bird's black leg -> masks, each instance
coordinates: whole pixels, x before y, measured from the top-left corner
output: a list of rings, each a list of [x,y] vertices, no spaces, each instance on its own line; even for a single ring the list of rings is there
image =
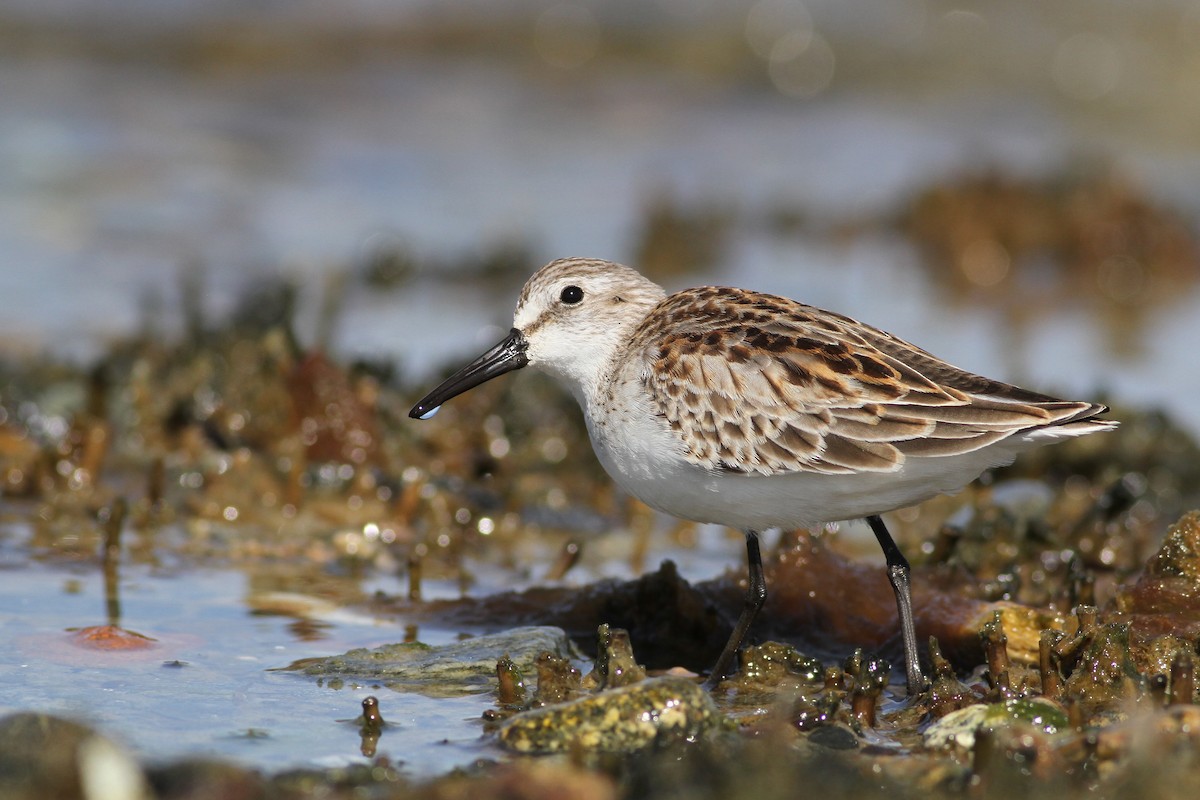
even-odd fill
[[[894,541],[881,518],[877,514],[866,518],[884,553],[890,582],[895,594],[901,626],[907,681],[907,692],[910,697],[914,696],[924,689],[925,682],[919,662],[910,586],[910,567],[906,559]]]
[[[758,537],[756,531],[745,531],[746,538],[748,569],[748,586],[743,608],[731,635],[727,643],[705,682],[704,687],[710,690],[716,687],[732,670],[734,659],[758,613],[764,604],[767,594]]]

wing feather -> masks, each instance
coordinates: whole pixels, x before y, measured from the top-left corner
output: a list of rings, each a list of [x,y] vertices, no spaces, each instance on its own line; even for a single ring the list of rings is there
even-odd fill
[[[1088,419],[1106,409],[1099,405],[1064,401],[965,372],[898,338],[845,317],[782,298],[732,288],[704,287],[666,297],[647,317],[631,339],[623,362],[638,371],[653,408],[682,439],[687,459],[706,468],[760,474],[882,472],[897,471],[909,457],[947,457],[970,452],[1024,432]]]

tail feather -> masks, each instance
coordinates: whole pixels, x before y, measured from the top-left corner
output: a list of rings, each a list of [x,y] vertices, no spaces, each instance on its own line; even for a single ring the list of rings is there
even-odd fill
[[[1119,425],[1119,421],[1097,418],[1110,410],[1106,405],[1093,404],[1081,404],[1079,410],[1049,424],[1031,428],[1019,434],[1022,440],[1032,442],[1053,439],[1070,438],[1094,433],[1115,430]]]

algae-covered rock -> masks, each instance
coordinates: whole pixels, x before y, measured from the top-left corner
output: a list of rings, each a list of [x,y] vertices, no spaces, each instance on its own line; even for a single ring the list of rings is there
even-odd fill
[[[1011,698],[1004,701],[990,704],[975,704],[949,713],[928,727],[923,734],[923,741],[926,747],[933,749],[958,749],[969,751],[975,747],[977,735],[981,730],[1020,729],[1030,729],[1044,735],[1053,735],[1067,730],[1069,726],[1067,714],[1058,704],[1043,698],[1031,697],[1027,698]]]
[[[1033,665],[1038,664],[1041,632],[1047,629],[1066,631],[1069,626],[1066,617],[1056,611],[1004,602],[998,602],[985,607],[977,617],[977,630],[994,621],[998,621],[1005,636],[1004,648],[1008,659],[1018,664]]]
[[[338,656],[297,661],[283,669],[325,679],[353,679],[378,682],[394,690],[417,692],[431,696],[444,696],[477,692],[489,686],[495,675],[497,662],[507,656],[521,672],[533,672],[538,655],[548,652],[565,659],[577,656],[562,629],[551,627],[528,627],[475,637],[441,646],[431,646],[418,642],[387,645],[373,649],[359,648]]]
[[[1122,604],[1135,614],[1158,614],[1184,617],[1179,622],[1189,623],[1194,631],[1196,619],[1200,614],[1200,511],[1192,511],[1180,518],[1169,530],[1157,554],[1148,561],[1144,572],[1130,592],[1122,600]],[[1172,626],[1169,622],[1162,626],[1165,630]]]
[[[1188,578],[1194,584],[1200,584],[1200,511],[1192,511],[1180,518],[1170,529],[1157,555],[1147,563],[1146,575],[1156,577],[1172,576]]]
[[[498,731],[498,739],[506,748],[525,753],[553,753],[575,748],[604,752],[632,752],[663,741],[691,740],[722,727],[725,719],[708,693],[693,681],[680,678],[661,678],[613,689],[565,703],[524,712],[508,720]]]
[[[1069,729],[1068,716],[1064,709],[1057,703],[1038,697],[1012,698],[988,706],[984,719],[985,724],[996,726],[1017,723],[1025,723],[1046,734],[1053,734]]]
[[[640,682],[646,678],[646,670],[637,663],[632,651],[628,632],[623,629],[613,628],[606,624],[600,624],[597,633],[597,655],[594,668],[583,680],[583,687],[588,688],[615,688]]]
[[[824,668],[819,660],[802,654],[793,646],[776,642],[766,642],[760,645],[748,647],[742,652],[739,679],[745,683],[756,683],[765,686],[774,686],[788,680],[799,683],[819,686],[823,680]]]
[[[1145,691],[1145,679],[1138,671],[1130,653],[1129,626],[1118,623],[1111,623],[1099,627],[1091,641],[1082,652],[1078,663],[1066,681],[1066,694],[1092,706],[1108,706],[1126,699],[1134,699]]]

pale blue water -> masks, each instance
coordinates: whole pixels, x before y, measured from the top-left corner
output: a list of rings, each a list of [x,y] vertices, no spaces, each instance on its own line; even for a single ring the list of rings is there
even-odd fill
[[[296,660],[404,640],[404,630],[396,620],[375,620],[346,613],[321,620],[323,639],[303,642],[291,629],[291,617],[252,615],[246,604],[246,576],[227,570],[191,569],[175,574],[157,574],[143,566],[123,566],[121,584],[122,626],[157,640],[157,647],[148,653],[125,655],[83,650],[69,643],[66,629],[106,623],[100,567],[25,562],[18,568],[10,562],[0,574],[0,631],[6,644],[0,656],[0,713],[34,709],[87,722],[124,743],[142,758],[157,762],[195,756],[217,756],[272,770],[307,765],[331,766],[364,760],[358,726],[346,721],[360,716],[363,697],[377,695],[388,723],[377,749],[417,777],[438,774],[489,753],[481,737],[480,715],[492,702],[488,695],[433,700],[416,694],[402,694],[377,686],[329,688],[310,678],[270,671]],[[420,639],[435,645],[453,640],[457,632],[422,629]],[[20,556],[9,542],[9,559]]]

